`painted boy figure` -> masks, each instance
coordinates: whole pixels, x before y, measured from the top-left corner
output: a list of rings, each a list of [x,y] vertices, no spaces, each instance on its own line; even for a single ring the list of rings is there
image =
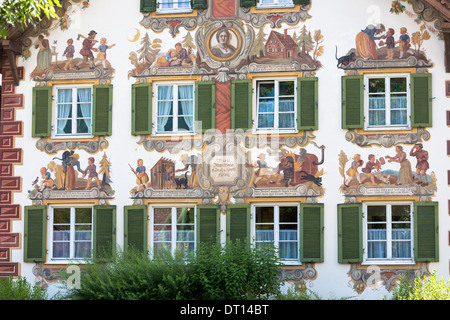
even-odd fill
[[[96,169],[96,165],[94,164],[94,160],[95,161],[93,157],[90,157],[88,160],[88,167],[84,170],[83,175],[84,178],[88,173],[88,178],[87,185],[85,189],[87,190],[90,188],[91,180],[93,179],[96,181],[97,185],[98,188],[101,189],[101,183],[99,179],[98,178],[98,174]]]

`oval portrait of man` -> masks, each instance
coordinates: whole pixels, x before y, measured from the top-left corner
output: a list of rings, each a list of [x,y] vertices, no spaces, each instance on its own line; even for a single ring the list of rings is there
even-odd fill
[[[222,28],[216,29],[210,33],[207,40],[208,48],[209,53],[213,59],[221,61],[231,60],[238,54],[241,48],[241,40],[240,36],[236,31],[231,28],[226,28]]]

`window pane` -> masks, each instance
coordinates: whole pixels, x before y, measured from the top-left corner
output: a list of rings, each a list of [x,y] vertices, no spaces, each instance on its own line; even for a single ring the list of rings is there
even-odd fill
[[[385,91],[385,79],[383,78],[372,78],[374,79],[369,79],[369,93],[384,93]]]
[[[279,101],[279,112],[292,112],[295,110],[294,107],[294,99],[292,98],[280,98]]]
[[[280,81],[279,84],[279,96],[292,96],[295,94],[295,90],[294,81]]]
[[[64,103],[68,103],[71,104],[72,102],[72,89],[58,89],[58,104]]]
[[[87,241],[92,240],[92,233],[91,226],[89,225],[78,225],[76,226],[75,227],[75,240],[83,240]]]
[[[171,213],[172,209],[170,208],[155,208],[154,211],[154,224],[170,224],[171,222]]]
[[[386,222],[386,207],[384,206],[369,206],[367,207],[368,215],[368,221],[371,222]]]
[[[295,223],[297,222],[298,214],[298,208],[296,207],[285,207],[283,206],[279,208],[280,215],[279,220],[281,222],[291,222]]]
[[[411,208],[410,205],[393,205],[391,211],[392,209],[392,221],[410,221]]]
[[[75,258],[81,258],[79,259],[88,258],[91,256],[91,242],[76,242],[75,245]]]
[[[259,97],[275,97],[274,83],[259,83]]]
[[[275,101],[276,100],[268,98],[270,99],[259,99],[258,110],[259,113],[269,113],[267,112],[273,113],[275,110]]]
[[[391,78],[390,81],[390,91],[391,93],[398,92],[406,92],[407,90],[407,83],[406,78]]]
[[[70,241],[70,226],[68,225],[55,225],[57,226],[53,226],[53,240],[56,241]]]
[[[70,251],[69,253],[70,247],[70,243],[68,242],[54,242],[53,245],[53,258],[70,258]]]
[[[293,113],[281,113],[283,114],[279,114],[279,128],[286,129],[291,128],[295,128],[295,124],[294,121],[295,117]]]
[[[272,225],[256,225],[256,239],[254,239],[258,242],[269,241],[273,241],[274,239],[274,229],[273,231],[274,226]]]
[[[274,118],[274,114],[260,114],[258,118],[258,128],[274,128],[274,122],[275,122]]]
[[[173,105],[173,86],[158,86],[158,95],[157,118],[157,132],[169,132],[173,131],[173,112],[174,114]]]
[[[187,223],[192,224],[195,222],[194,209],[195,208],[177,208],[177,223]]]
[[[55,224],[60,223],[70,223],[70,208],[54,208],[53,213],[54,211],[54,222]]]
[[[274,208],[272,207],[257,207],[255,208],[256,214],[256,223],[273,223],[274,221]]]

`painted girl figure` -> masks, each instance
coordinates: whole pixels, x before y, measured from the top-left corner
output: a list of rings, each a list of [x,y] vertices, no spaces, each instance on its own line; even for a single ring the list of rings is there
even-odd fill
[[[396,162],[400,164],[400,168],[398,174],[397,184],[401,185],[404,184],[408,184],[412,182],[414,178],[414,176],[411,167],[410,161],[406,158],[406,154],[403,150],[402,146],[399,145],[395,148],[397,153],[394,157],[388,156],[385,157],[388,159],[388,162]]]
[[[359,171],[358,173],[358,168],[363,166],[364,162],[365,161],[361,160],[361,155],[359,154],[355,154],[353,158],[353,160],[350,167],[346,172],[347,176],[348,176],[346,180],[345,181],[345,187],[348,187],[351,181],[356,179],[360,184],[361,183],[361,179]]]
[[[107,56],[106,52],[109,48],[110,49],[115,46],[115,44],[109,45],[107,45],[107,39],[103,37],[103,38],[100,39],[100,44],[98,48],[97,60],[103,65],[103,69],[105,70],[109,69],[106,66],[106,56]]]
[[[43,35],[39,35],[38,38],[37,42],[35,44],[35,48],[40,50],[39,51],[37,55],[37,68],[41,70],[45,70],[51,66],[52,54],[49,43],[48,39],[45,39]]]
[[[398,41],[396,43],[400,44],[399,45],[400,56],[398,57],[401,59],[403,58],[405,53],[409,50],[411,46],[410,42],[410,38],[408,34],[407,33],[407,28],[403,27],[401,28],[400,29],[400,34],[401,34]]]

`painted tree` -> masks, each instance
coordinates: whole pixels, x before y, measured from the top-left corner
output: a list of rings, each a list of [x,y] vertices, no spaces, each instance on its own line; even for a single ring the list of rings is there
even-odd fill
[[[104,153],[102,158],[99,163],[100,167],[99,172],[99,174],[103,174],[102,181],[102,185],[104,185],[111,182],[110,177],[110,171],[111,163],[107,158],[106,153]]]
[[[316,62],[318,60],[316,59],[324,53],[324,46],[320,44],[322,44],[324,40],[324,37],[320,29],[319,30],[315,30],[314,34],[313,39],[315,42],[315,48],[313,54],[313,58]]]
[[[419,31],[412,33],[411,38],[411,43],[414,45],[416,54],[417,53],[419,53],[422,45],[425,40],[429,40],[431,37],[430,33],[426,30],[426,26],[424,24],[420,27],[420,31]]]
[[[145,36],[142,38],[141,43],[142,47],[136,52],[139,54],[138,60],[139,58],[139,61],[143,61],[150,64],[155,60],[156,56],[160,50],[162,41],[159,39],[155,39],[152,41],[149,36],[147,32],[146,32]]]
[[[34,26],[44,15],[48,18],[56,18],[58,17],[55,10],[58,7],[62,7],[58,0],[0,0],[0,38],[6,38],[8,35],[11,27],[17,27],[23,29],[29,25]]]
[[[250,52],[250,56],[256,56],[260,57],[262,56],[261,51],[264,51],[264,49],[266,41],[266,34],[263,29],[264,28],[259,28],[259,30],[256,36],[255,41],[252,47]]]
[[[307,54],[314,49],[314,42],[312,38],[311,33],[307,30],[305,25],[301,28],[301,32],[298,38],[299,47],[300,47],[302,55]]]
[[[182,43],[183,47],[184,47],[189,50],[187,51],[191,51],[195,49],[197,49],[196,48],[193,37],[192,36],[190,32],[187,32],[186,36],[183,39],[181,43]]]

